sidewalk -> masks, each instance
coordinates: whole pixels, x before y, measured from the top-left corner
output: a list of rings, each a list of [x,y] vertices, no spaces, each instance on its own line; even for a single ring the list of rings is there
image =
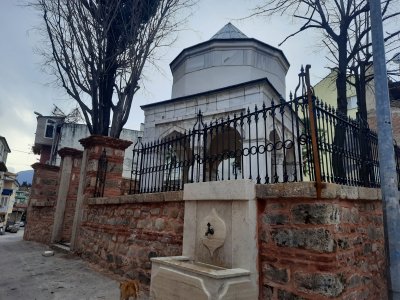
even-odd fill
[[[54,256],[48,257],[42,257],[43,251],[49,250],[47,246],[38,243],[22,241],[23,230],[15,234],[10,233],[0,236],[0,299],[5,300],[17,300],[21,299],[28,300],[86,300],[103,299],[108,300],[119,299],[119,283],[114,280],[96,272],[90,269],[88,265],[77,257],[56,252]]]

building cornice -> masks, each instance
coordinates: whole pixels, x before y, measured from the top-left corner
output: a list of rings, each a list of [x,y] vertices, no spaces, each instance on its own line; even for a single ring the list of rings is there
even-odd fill
[[[242,38],[240,39],[212,39],[198,44],[184,49],[180,53],[170,64],[170,68],[173,73],[179,65],[187,58],[212,50],[235,49],[254,49],[272,56],[276,57],[286,71],[290,66],[289,62],[283,52],[283,51],[253,38]]]

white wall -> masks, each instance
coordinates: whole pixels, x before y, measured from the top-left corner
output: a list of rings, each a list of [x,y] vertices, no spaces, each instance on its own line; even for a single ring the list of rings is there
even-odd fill
[[[79,124],[66,123],[62,125],[60,141],[57,149],[59,150],[65,147],[74,148],[79,150],[83,150],[83,148],[79,141],[80,140],[91,135],[86,125]],[[120,139],[131,141],[134,143],[125,150],[125,154],[123,172],[123,177],[130,178],[131,167],[132,161],[132,153],[133,147],[137,140],[138,136],[142,136],[142,131],[133,130],[127,129],[123,129],[120,136]],[[61,162],[61,158],[57,154],[56,165],[59,166]]]

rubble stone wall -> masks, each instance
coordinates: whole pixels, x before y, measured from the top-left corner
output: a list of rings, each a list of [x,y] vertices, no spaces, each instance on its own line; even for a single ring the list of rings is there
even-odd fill
[[[79,231],[76,252],[85,259],[124,277],[138,279],[145,289],[149,289],[151,273],[151,257],[182,255],[182,250],[184,209],[183,192],[168,192],[162,193],[133,195],[105,198],[88,198],[84,204],[82,221]]]
[[[49,244],[51,239],[52,231],[54,221],[55,203],[56,205],[57,196],[59,173],[59,167],[52,166],[44,164],[38,163],[32,165],[34,171],[34,175],[32,185],[31,194],[28,205],[27,214],[27,222],[24,233],[24,239],[27,240]]]
[[[315,189],[311,183],[275,184],[268,187],[260,186],[258,190],[259,220],[260,287],[263,299],[387,299],[385,272],[385,257],[382,209],[379,190],[375,189],[342,186],[331,184],[326,185],[321,198],[315,199]]]

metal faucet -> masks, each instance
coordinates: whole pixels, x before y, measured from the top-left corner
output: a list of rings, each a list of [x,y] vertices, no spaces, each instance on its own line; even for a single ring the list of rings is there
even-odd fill
[[[214,234],[214,229],[209,222],[208,224],[207,222],[207,230],[205,234],[205,236],[208,236],[209,234],[212,235]]]

